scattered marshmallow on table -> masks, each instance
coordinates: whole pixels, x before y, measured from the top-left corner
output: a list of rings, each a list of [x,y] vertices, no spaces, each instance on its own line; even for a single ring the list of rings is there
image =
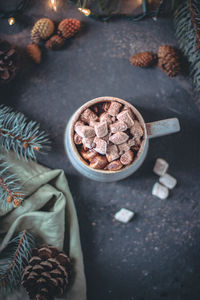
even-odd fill
[[[121,208],[120,211],[117,212],[114,216],[115,219],[120,222],[124,223],[128,223],[133,217],[135,213],[125,208]]]
[[[155,166],[154,164],[153,172],[158,175],[161,176],[165,174],[166,173],[169,166],[169,165],[164,159],[158,158],[156,161]]]
[[[159,183],[155,183],[152,190],[152,195],[153,195],[163,200],[166,199],[167,199],[168,195],[169,197],[169,192],[168,188]]]
[[[167,173],[164,174],[164,175],[159,178],[159,182],[165,186],[170,189],[172,189],[176,186],[177,182],[177,180],[173,177]]]

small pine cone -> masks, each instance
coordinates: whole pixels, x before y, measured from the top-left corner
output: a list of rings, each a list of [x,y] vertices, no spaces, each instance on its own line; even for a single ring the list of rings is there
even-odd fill
[[[30,43],[26,48],[26,50],[29,56],[32,60],[34,62],[37,64],[40,64],[41,62],[41,56],[42,56],[40,48],[35,44],[34,43]]]
[[[59,35],[65,39],[67,39],[75,35],[80,29],[81,24],[79,20],[70,18],[71,19],[65,19],[60,22],[58,26],[58,35]]]
[[[140,52],[130,57],[130,63],[135,66],[138,67],[148,67],[154,65],[157,61],[157,55],[149,52]]]
[[[29,295],[30,299],[45,300],[52,300],[56,297],[62,296],[68,286],[71,269],[71,264],[70,260],[66,254],[53,246],[44,245],[40,248],[36,248],[32,250],[32,258],[30,259],[28,264],[23,271],[22,276],[22,284],[26,290],[28,295]]]
[[[6,41],[0,40],[0,83],[7,83],[11,81],[15,76],[17,72],[19,66],[18,61],[18,56],[16,50]]]
[[[36,43],[39,43],[41,39],[45,40],[50,37],[53,33],[55,29],[55,27],[54,22],[47,18],[42,18],[38,20],[33,27],[32,31],[31,32],[31,40]]]
[[[168,76],[173,77],[177,75],[180,71],[180,56],[177,51],[176,49],[169,45],[163,45],[159,47],[158,52],[158,65]]]
[[[64,45],[64,39],[58,35],[53,35],[47,42],[46,40],[45,46],[47,49],[52,50],[56,50],[60,48]]]

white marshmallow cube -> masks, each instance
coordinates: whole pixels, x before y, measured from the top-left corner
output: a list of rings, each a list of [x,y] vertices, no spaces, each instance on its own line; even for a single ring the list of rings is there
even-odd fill
[[[153,195],[163,200],[166,199],[167,199],[168,195],[169,197],[169,192],[168,188],[164,186],[159,183],[155,183],[152,190],[152,195]]]
[[[122,222],[123,223],[127,223],[133,218],[134,214],[135,213],[127,209],[123,208],[121,208],[120,211],[117,212],[114,216],[114,218],[118,221]]]
[[[169,165],[164,159],[158,158],[156,161],[155,166],[154,164],[153,172],[158,175],[161,176],[165,174],[166,173],[169,166]]]
[[[164,175],[159,178],[159,182],[165,186],[170,189],[172,189],[176,186],[177,182],[177,180],[173,177],[167,173],[164,174]]]

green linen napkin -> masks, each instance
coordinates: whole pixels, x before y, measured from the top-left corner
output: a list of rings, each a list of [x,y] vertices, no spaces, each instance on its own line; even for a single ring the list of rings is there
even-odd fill
[[[20,179],[22,183],[22,187],[25,194],[25,199],[21,207],[15,209],[11,208],[10,211],[4,211],[1,207],[0,212],[0,234],[1,240],[0,251],[5,248],[10,239],[17,233],[25,229],[29,230],[37,236],[41,237],[43,243],[55,246],[61,250],[63,250],[71,257],[74,267],[74,278],[73,283],[66,296],[61,299],[68,300],[86,300],[86,285],[84,271],[83,260],[80,241],[78,221],[75,208],[65,175],[63,170],[51,170],[35,162],[26,162],[17,159],[14,153],[10,153],[6,158],[12,168],[12,172],[16,174]],[[3,300],[29,299],[22,288],[9,296]]]

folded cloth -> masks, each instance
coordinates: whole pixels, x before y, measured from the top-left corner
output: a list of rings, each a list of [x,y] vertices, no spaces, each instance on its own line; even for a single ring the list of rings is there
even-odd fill
[[[41,238],[41,242],[47,244],[55,246],[69,255],[73,263],[74,278],[71,287],[65,296],[60,299],[71,300],[86,300],[86,285],[82,253],[80,241],[78,221],[75,208],[65,175],[63,170],[51,170],[35,162],[26,162],[17,159],[14,153],[9,153],[6,159],[11,166],[12,173],[15,173],[22,183],[22,188],[25,193],[25,198],[21,207],[17,208],[12,208],[6,212],[0,205],[0,236],[1,238],[0,251],[6,247],[8,243],[17,233],[26,229],[37,237]],[[23,288],[4,298],[4,300],[28,299]]]

